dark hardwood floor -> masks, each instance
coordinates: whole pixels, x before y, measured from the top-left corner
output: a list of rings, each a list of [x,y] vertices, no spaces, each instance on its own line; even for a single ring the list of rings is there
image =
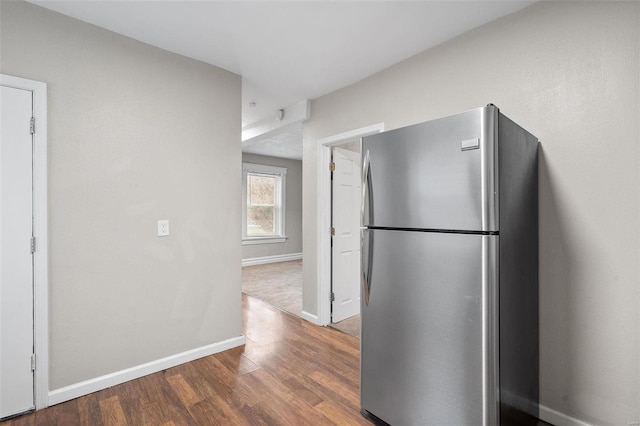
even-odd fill
[[[359,413],[359,340],[329,327],[318,327],[292,315],[287,314],[255,298],[243,296],[243,323],[246,345],[147,376],[1,423],[2,426],[45,425],[141,425],[371,425]]]
[[[258,299],[243,294],[243,329],[247,345],[184,364],[29,414],[0,423],[0,426],[30,426],[35,425],[58,426],[88,425],[92,426],[203,425],[372,425],[360,414],[359,397],[359,340],[330,327],[319,327],[280,310]],[[533,418],[523,421],[523,417],[511,416],[504,424],[516,426],[539,426],[548,424]]]

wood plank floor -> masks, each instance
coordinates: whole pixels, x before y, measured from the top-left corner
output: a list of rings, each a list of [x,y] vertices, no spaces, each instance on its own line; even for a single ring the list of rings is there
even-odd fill
[[[1,423],[2,426],[48,425],[106,425],[300,425],[371,425],[359,412],[359,340],[329,327],[319,327],[274,308],[266,303],[248,296],[243,296],[243,325],[247,345],[188,363]]]

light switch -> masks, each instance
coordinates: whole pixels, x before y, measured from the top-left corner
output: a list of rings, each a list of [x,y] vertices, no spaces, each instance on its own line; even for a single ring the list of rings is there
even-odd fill
[[[169,236],[169,220],[158,220],[158,236],[160,237],[165,236]]]

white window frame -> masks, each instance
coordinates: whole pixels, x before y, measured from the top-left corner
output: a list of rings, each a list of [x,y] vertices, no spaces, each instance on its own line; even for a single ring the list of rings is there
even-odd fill
[[[286,176],[287,170],[286,168],[254,163],[243,163],[242,196],[242,245],[264,244],[285,243],[288,237],[285,234],[286,188]],[[279,226],[280,234],[267,236],[247,236],[247,177],[249,173],[263,174],[277,176],[280,178],[280,188],[277,188],[276,203],[280,205],[276,220]]]

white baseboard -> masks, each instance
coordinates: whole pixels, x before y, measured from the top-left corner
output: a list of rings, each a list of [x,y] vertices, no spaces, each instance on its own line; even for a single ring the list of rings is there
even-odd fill
[[[234,338],[197,348],[140,365],[74,384],[48,392],[48,406],[60,403],[128,381],[185,363],[200,358],[227,350],[245,344],[245,336],[240,336]]]
[[[320,325],[318,316],[311,314],[303,310],[301,313],[301,317],[306,320],[313,323],[313,324]]]
[[[297,260],[301,260],[303,257],[302,253],[294,253],[290,254],[278,255],[242,259],[242,266],[251,266],[256,265],[273,263],[289,261]]]
[[[574,418],[542,405],[539,405],[539,418],[542,420],[555,426],[593,426],[592,424],[584,422]]]

